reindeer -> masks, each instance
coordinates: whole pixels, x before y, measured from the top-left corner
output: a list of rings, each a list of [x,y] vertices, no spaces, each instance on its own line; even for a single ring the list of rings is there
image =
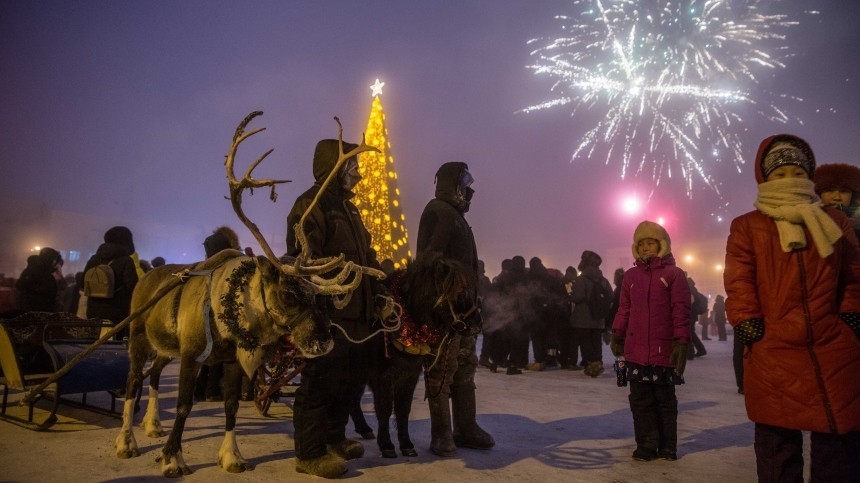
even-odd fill
[[[245,189],[271,187],[271,199],[275,200],[275,185],[290,180],[260,180],[252,178],[251,173],[273,150],[267,151],[250,166],[242,179],[236,179],[233,166],[240,143],[265,128],[245,132],[248,123],[263,112],[254,111],[237,126],[225,163],[233,209],[260,244],[266,256],[249,257],[236,250],[225,250],[194,266],[166,265],[152,270],[141,278],[132,296],[132,313],[150,303],[152,296],[171,284],[177,285],[132,322],[129,343],[130,368],[123,411],[122,429],[116,439],[116,455],[122,459],[140,455],[132,430],[135,397],[142,385],[144,364],[153,350],[156,355],[151,365],[148,405],[142,424],[147,437],[165,436],[159,419],[158,392],[160,375],[165,365],[175,358],[180,360],[177,408],[174,426],[159,458],[163,476],[176,477],[192,473],[182,456],[181,441],[186,420],[192,408],[194,380],[201,364],[236,360],[239,364],[226,364],[223,379],[225,394],[226,432],[218,454],[218,464],[228,472],[240,472],[254,468],[240,453],[235,436],[235,423],[241,384],[241,369],[250,376],[261,363],[267,345],[276,343],[283,334],[290,333],[293,344],[309,359],[329,353],[333,346],[329,319],[315,301],[315,295],[333,296],[335,305],[345,305],[364,275],[384,278],[383,272],[344,261],[343,256],[311,260],[303,230],[304,218],[296,229],[303,251],[294,259],[278,260],[255,224],[246,217],[242,209],[242,194]],[[339,126],[340,154],[337,166],[361,152],[376,149],[364,143],[343,154],[342,128],[336,117]],[[184,283],[176,284],[176,277],[183,278]],[[321,274],[336,273],[330,279]]]
[[[463,319],[475,309],[465,295],[469,283],[470,271],[464,264],[451,259],[437,257],[430,261],[410,263],[406,269],[395,271],[386,280],[393,297],[403,309],[399,334],[385,334],[383,347],[375,347],[368,383],[373,394],[374,408],[378,423],[377,443],[384,458],[397,457],[389,432],[389,420],[394,412],[399,446],[402,456],[413,457],[417,454],[409,435],[408,424],[414,392],[423,366],[447,363],[445,351],[458,349],[449,347],[448,336],[451,331],[464,329]]]

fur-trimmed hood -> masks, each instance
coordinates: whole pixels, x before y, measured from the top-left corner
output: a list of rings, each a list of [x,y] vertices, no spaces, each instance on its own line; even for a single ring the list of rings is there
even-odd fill
[[[660,244],[660,250],[657,257],[663,258],[671,252],[671,241],[668,232],[659,224],[647,220],[640,223],[635,230],[632,248],[634,259],[639,259],[638,249],[637,248],[640,241],[647,238],[656,239]]]
[[[238,236],[234,230],[227,226],[222,226],[217,228],[213,232],[213,234],[206,238],[203,243],[207,258],[214,255],[222,250],[229,249],[241,250]]]

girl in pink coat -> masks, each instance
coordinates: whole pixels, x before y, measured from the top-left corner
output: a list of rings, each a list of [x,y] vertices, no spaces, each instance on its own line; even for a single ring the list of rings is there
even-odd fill
[[[676,266],[671,252],[669,235],[663,227],[650,221],[644,221],[635,229],[632,250],[636,264],[624,273],[619,308],[613,323],[610,347],[615,356],[625,356],[630,391],[629,400],[633,417],[636,446],[632,459],[639,461],[650,461],[658,458],[672,461],[677,459],[677,400],[674,386],[684,383],[683,374],[690,335],[691,294],[685,273]]]

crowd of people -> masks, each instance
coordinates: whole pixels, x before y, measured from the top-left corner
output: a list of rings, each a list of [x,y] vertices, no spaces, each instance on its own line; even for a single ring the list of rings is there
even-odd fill
[[[483,263],[479,263],[479,286],[484,314],[483,341],[479,363],[496,373],[501,367],[507,375],[522,374],[523,370],[540,371],[555,367],[563,370],[582,371],[588,376],[597,377],[605,370],[602,358],[602,345],[609,344],[612,324],[621,301],[621,288],[625,269],[615,269],[612,284],[601,272],[602,257],[594,251],[585,250],[576,268],[569,266],[563,275],[558,269],[545,267],[539,257],[532,257],[527,268],[523,257],[515,256],[502,262],[500,274],[491,280],[484,273]],[[713,302],[695,288],[695,282],[684,274],[691,293],[690,343],[695,346],[686,354],[687,360],[704,356],[707,352],[695,332],[697,321],[702,332],[702,339],[711,340],[706,335],[712,325],[716,327],[722,341],[727,341],[724,295],[717,295]],[[601,299],[605,301],[605,308],[601,308]],[[533,359],[529,360],[530,348]]]
[[[802,431],[811,431],[811,472],[813,481],[855,481],[860,473],[860,387],[857,368],[860,356],[860,167],[844,164],[817,165],[809,144],[794,135],[780,135],[763,140],[754,165],[758,190],[755,210],[734,219],[728,239],[724,278],[726,294],[711,301],[697,290],[692,279],[675,264],[668,232],[655,222],[642,221],[633,233],[632,268],[615,270],[612,283],[602,274],[600,254],[584,250],[577,266],[561,271],[546,267],[539,257],[514,256],[502,262],[500,274],[490,281],[479,258],[471,228],[465,220],[474,192],[474,178],[465,163],[444,163],[436,173],[436,196],[427,204],[419,224],[416,264],[444,257],[466,265],[475,275],[464,291],[477,308],[451,335],[452,350],[444,364],[430,366],[424,380],[440,390],[428,398],[431,420],[431,451],[440,456],[454,456],[458,447],[491,449],[496,441],[476,423],[476,366],[512,375],[555,367],[597,377],[604,371],[602,344],[608,344],[616,360],[618,385],[628,385],[636,448],[631,457],[639,461],[678,458],[676,386],[683,384],[687,360],[707,354],[701,340],[727,340],[727,325],[734,327],[734,365],[739,394],[744,395],[749,418],[755,423],[755,451],[760,481],[803,481]],[[294,402],[296,471],[334,479],[347,471],[347,461],[364,455],[362,443],[346,438],[345,427],[364,391],[368,367],[368,346],[350,342],[368,336],[389,293],[381,281],[365,276],[346,305],[328,310],[344,333],[334,332],[334,348],[329,354],[306,361]],[[338,153],[350,153],[360,146],[333,140],[319,141],[312,161],[316,183],[297,199],[287,219],[289,256],[298,254],[296,226],[300,219],[313,257],[344,256],[348,262],[382,270],[352,196],[360,177],[356,155],[342,163]],[[81,273],[70,283],[62,275],[63,259],[57,251],[46,247],[30,258],[16,285],[20,311],[72,311],[71,298],[87,317],[100,317],[117,323],[128,315],[130,295],[146,264],[137,258],[130,229],[119,226],[110,229],[86,269],[108,264],[115,276],[111,298],[87,297]],[[235,240],[216,239],[217,232],[206,241],[206,257],[218,249],[239,247]],[[373,434],[363,419],[356,424],[362,435]],[[201,375],[202,398],[210,398],[205,375]],[[482,332],[484,341],[478,358],[477,339]],[[207,377],[218,379],[214,367]]]

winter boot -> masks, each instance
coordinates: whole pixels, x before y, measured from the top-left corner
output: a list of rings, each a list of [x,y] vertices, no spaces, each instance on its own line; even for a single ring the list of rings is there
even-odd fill
[[[304,460],[296,458],[296,471],[298,472],[330,479],[337,478],[347,472],[347,466],[345,460],[338,455],[327,453],[317,458]]]
[[[593,378],[597,377],[604,372],[604,368],[601,361],[590,361],[587,365],[584,371],[585,374]]]
[[[475,449],[491,449],[495,444],[493,437],[477,425],[476,418],[476,400],[474,387],[468,385],[452,387],[452,405],[454,424],[453,440],[456,446]]]
[[[327,444],[326,447],[328,452],[336,455],[345,460],[348,460],[360,458],[364,455],[364,447],[360,442],[348,439],[345,439],[335,444]]]
[[[439,396],[428,399],[430,412],[431,426],[431,451],[438,456],[447,457],[456,455],[456,447],[454,443],[451,427],[451,415],[449,401],[447,395],[439,395]]]

